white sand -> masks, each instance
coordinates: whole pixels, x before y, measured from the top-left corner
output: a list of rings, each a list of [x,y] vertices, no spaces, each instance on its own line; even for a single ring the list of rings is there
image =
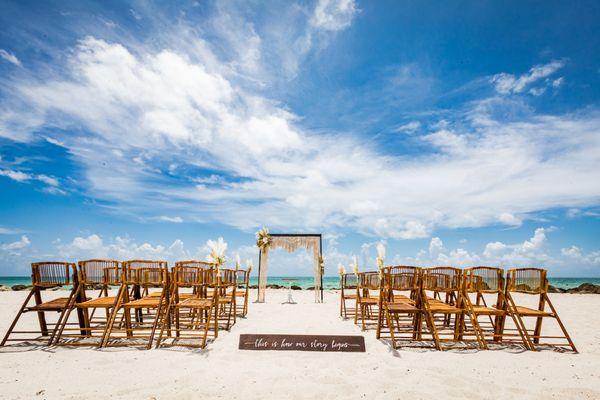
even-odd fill
[[[229,332],[224,332],[204,350],[163,349],[146,351],[133,349],[39,348],[16,346],[0,349],[0,398],[134,398],[138,399],[165,398],[225,398],[229,399],[280,398],[312,399],[335,398],[396,398],[409,399],[480,398],[529,398],[600,399],[600,295],[553,294],[552,298],[581,354],[569,354],[552,351],[532,352],[518,352],[514,350],[476,351],[391,350],[387,343],[376,340],[374,331],[364,332],[367,353],[331,353],[237,350],[240,333],[334,334],[364,334],[350,321],[342,321],[338,316],[338,295],[333,291],[326,293],[326,304],[314,304],[312,291],[293,292],[298,305],[280,305],[286,295],[285,290],[268,290],[266,304],[250,304],[249,318],[240,320]],[[0,292],[0,331],[3,335],[27,292]],[[37,322],[34,314],[25,316],[32,327]]]

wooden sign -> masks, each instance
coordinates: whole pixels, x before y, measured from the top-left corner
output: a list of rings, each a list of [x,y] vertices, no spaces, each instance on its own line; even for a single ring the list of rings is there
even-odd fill
[[[262,334],[241,334],[239,342],[239,350],[267,350],[290,351],[306,351],[329,352],[365,352],[364,336],[313,335]]]

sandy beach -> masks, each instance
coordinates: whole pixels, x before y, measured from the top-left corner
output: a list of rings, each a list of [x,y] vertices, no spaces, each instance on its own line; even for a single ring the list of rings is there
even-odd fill
[[[386,341],[376,340],[374,330],[363,332],[350,321],[339,319],[339,294],[335,291],[326,291],[324,304],[315,304],[312,291],[294,291],[295,305],[281,305],[287,295],[286,290],[268,290],[266,304],[250,304],[248,318],[240,319],[230,332],[224,332],[204,350],[176,348],[144,351],[130,348],[97,349],[60,347],[52,348],[13,344],[0,350],[0,397],[8,399],[111,398],[159,399],[164,398],[221,398],[230,399],[287,398],[309,399],[322,398],[398,398],[411,399],[456,398],[490,399],[503,397],[537,399],[558,398],[563,399],[600,398],[600,317],[597,312],[600,307],[600,295],[551,294],[551,298],[578,347],[580,355],[546,350],[537,353],[512,349],[488,351],[456,350],[441,352],[425,349],[393,350]],[[342,335],[365,335],[366,353],[332,353],[264,351],[238,351],[239,335],[245,333],[329,334]],[[5,292],[0,294],[0,332],[4,333],[27,292]],[[36,323],[35,314],[22,319],[33,327]],[[58,296],[61,292],[51,292],[48,297]],[[254,290],[250,299],[257,298]]]

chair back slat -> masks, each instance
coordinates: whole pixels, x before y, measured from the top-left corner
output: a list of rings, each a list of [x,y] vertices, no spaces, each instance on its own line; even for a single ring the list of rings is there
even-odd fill
[[[177,261],[175,264],[176,267],[193,267],[197,268],[208,269],[216,267],[216,264],[208,261],[194,260],[186,260],[184,261]]]
[[[452,267],[435,267],[431,268],[427,268],[423,270],[423,275],[422,279],[423,289],[426,290],[440,292],[454,292],[460,290],[461,286],[462,271],[460,269]]]
[[[158,281],[162,279],[161,275],[163,272],[157,274],[153,274],[147,271],[156,270],[168,272],[168,266],[166,261],[144,260],[131,260],[124,262],[123,266],[125,281],[126,284],[141,284],[143,279],[148,279],[150,281],[154,280]],[[144,270],[145,272],[141,274],[139,270]]]
[[[475,267],[464,269],[465,288],[467,292],[472,293],[478,292],[481,293],[496,293],[504,291],[504,271],[500,268],[484,266]]]
[[[204,275],[203,274],[204,269],[199,267],[193,266],[185,266],[177,265],[172,269],[173,275],[173,280],[175,284],[179,287],[190,287],[197,286],[202,284]]]
[[[114,286],[119,284],[121,280],[121,262],[114,260],[92,259],[92,260],[79,261],[79,268],[81,283],[88,285],[100,284],[103,285]]]
[[[75,264],[64,262],[40,262],[36,263],[32,263],[32,285],[39,287],[52,287],[70,285],[74,283],[76,269]]]
[[[359,288],[369,290],[380,290],[380,276],[379,272],[370,271],[372,272],[362,272],[358,274],[358,282]]]
[[[353,273],[345,273],[341,275],[341,285],[342,289],[355,289],[358,283],[358,279],[357,274]]]
[[[418,289],[419,285],[420,268],[412,266],[393,266],[391,267],[387,267],[384,271],[384,275],[387,281],[386,284],[390,290],[401,291],[412,291]]]
[[[507,275],[507,291],[534,294],[539,294],[547,292],[547,287],[546,270],[538,268],[518,268],[508,270]]]
[[[169,277],[167,268],[140,268],[136,270],[138,276],[137,281],[140,286],[147,287],[164,287],[168,286]]]
[[[236,281],[238,285],[247,285],[249,281],[250,273],[250,271],[241,269],[237,269],[236,272]]]
[[[222,268],[219,270],[220,276],[220,284],[224,286],[234,286],[237,284],[236,275],[236,270],[232,269]]]

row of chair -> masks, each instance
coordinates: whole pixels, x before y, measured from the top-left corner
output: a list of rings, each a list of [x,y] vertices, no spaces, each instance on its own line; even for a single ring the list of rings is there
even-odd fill
[[[43,341],[49,345],[122,346],[143,346],[147,348],[174,345],[205,348],[209,332],[216,338],[220,329],[229,330],[238,317],[246,317],[248,310],[248,287],[250,270],[220,268],[215,264],[203,261],[178,261],[170,271],[166,261],[136,260],[124,261],[94,259],[78,262],[78,266],[67,262],[41,262],[32,264],[32,288],[2,341],[0,347],[11,341]],[[39,330],[14,330],[22,315],[31,312],[38,315]],[[71,288],[68,296],[44,301],[41,295],[53,287]],[[57,313],[58,317],[55,322],[47,322],[46,313]],[[98,290],[98,297],[89,298],[86,292],[91,289]],[[111,296],[108,290],[118,286],[117,294]],[[77,317],[76,323],[70,319],[74,311]],[[22,336],[36,334],[34,338]]]
[[[548,295],[548,283],[545,270],[536,268],[522,268],[505,271],[499,268],[482,266],[464,269],[449,267],[422,268],[411,266],[390,266],[377,271],[341,274],[340,316],[348,318],[347,301],[354,302],[354,322],[366,330],[369,321],[374,322],[378,339],[388,332],[393,347],[406,346],[427,346],[430,342],[438,350],[446,349],[449,342],[454,347],[463,345],[487,350],[491,345],[516,344],[532,351],[536,351],[545,346],[578,352]],[[561,334],[542,334],[542,321],[549,318],[556,321]],[[514,293],[535,297],[525,305],[517,304],[517,300],[527,300],[524,295],[515,299]]]

